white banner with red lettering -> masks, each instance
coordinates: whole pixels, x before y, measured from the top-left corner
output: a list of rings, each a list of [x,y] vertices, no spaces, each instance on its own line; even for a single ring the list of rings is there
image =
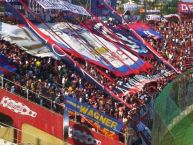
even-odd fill
[[[191,2],[179,2],[178,5],[178,13],[183,14],[193,14],[193,1]]]
[[[25,105],[20,102],[18,102],[14,100],[13,100],[10,98],[5,96],[5,97],[2,98],[0,102],[0,106],[1,104],[2,106],[11,110],[16,113],[20,114],[21,115],[27,115],[35,118],[37,115],[37,113],[36,112],[31,110],[28,106]]]

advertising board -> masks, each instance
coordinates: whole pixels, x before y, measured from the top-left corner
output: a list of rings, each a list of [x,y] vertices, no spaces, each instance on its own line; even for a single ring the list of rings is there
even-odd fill
[[[63,139],[63,118],[62,116],[48,110],[34,103],[30,102],[23,98],[19,97],[18,96],[7,91],[2,89],[0,89],[0,107],[1,113],[6,115],[12,118],[13,120],[13,126],[16,128],[21,129],[23,123],[29,124],[58,138]]]

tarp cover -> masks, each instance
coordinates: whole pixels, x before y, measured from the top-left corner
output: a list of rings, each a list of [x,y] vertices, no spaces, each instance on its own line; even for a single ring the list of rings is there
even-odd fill
[[[27,27],[16,25],[12,25],[5,23],[0,22],[0,33],[3,38],[8,41],[12,43],[16,43],[17,45],[23,49],[28,53],[35,56],[40,57],[50,57],[56,58],[53,54],[41,40],[34,35],[32,31],[30,31]]]

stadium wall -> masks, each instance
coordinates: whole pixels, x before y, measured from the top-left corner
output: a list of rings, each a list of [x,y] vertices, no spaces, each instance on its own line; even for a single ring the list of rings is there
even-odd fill
[[[18,96],[7,91],[3,89],[0,89],[0,113],[10,117],[13,121],[13,127],[17,128],[21,131],[18,136],[19,143],[32,143],[35,145],[46,145],[50,144],[57,145],[64,145],[63,138],[63,116],[62,116],[44,108],[34,103],[30,102],[25,99]],[[111,141],[111,145],[122,145],[122,143],[116,140],[111,139],[87,128],[77,123],[70,121],[68,143],[76,145],[87,145],[91,144],[96,145],[107,145]],[[13,129],[11,135],[6,138],[13,142],[11,139],[14,135]]]
[[[62,116],[48,110],[34,103],[28,101],[20,97],[5,90],[1,89],[0,90],[0,113],[1,113],[10,117],[13,121],[13,125],[14,127],[22,130],[23,125],[26,126],[23,124],[28,124],[28,126],[32,126],[41,130],[52,136],[57,138],[61,140],[63,140],[63,118]],[[22,141],[21,134],[20,134],[18,138]],[[37,136],[41,134],[36,134]],[[28,131],[30,132],[30,128]]]

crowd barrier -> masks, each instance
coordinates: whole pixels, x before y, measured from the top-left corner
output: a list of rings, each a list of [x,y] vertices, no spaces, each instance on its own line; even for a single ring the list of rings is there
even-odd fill
[[[28,94],[29,90],[25,91],[25,89],[23,86],[22,88],[24,92],[27,92],[25,97],[27,97],[25,99],[14,94],[9,92],[11,90],[3,90],[6,89],[6,84],[13,85],[17,85],[12,82],[6,79],[3,79],[3,77],[1,77],[0,101],[0,109],[2,114],[8,116],[13,120],[13,126],[19,129],[29,131],[27,130],[33,129],[31,130],[39,129],[40,134],[36,137],[39,137],[40,139],[45,137],[45,133],[46,134],[48,134],[46,136],[51,136],[55,138],[57,138],[59,145],[62,139],[63,141],[63,117],[60,115],[53,112],[49,111],[38,105],[29,101]],[[18,136],[19,141],[20,139],[25,140],[24,135],[23,137],[20,133]],[[33,134],[37,135],[37,132]],[[42,131],[44,132],[40,132],[40,130]],[[40,96],[36,96],[39,97],[40,99]]]
[[[12,85],[16,86],[16,84],[7,79],[0,75],[0,111],[1,109],[0,115],[2,114],[9,117],[13,120],[13,126],[21,130],[17,134],[17,138],[10,140],[19,143],[25,142],[32,143],[35,145],[47,145],[51,143],[58,145],[63,144],[63,116],[54,112],[50,111],[35,103],[31,102],[32,101],[28,92],[32,93],[41,100],[41,98],[48,102],[50,104],[54,104],[52,101],[43,96],[37,94],[26,89],[25,87],[19,86],[23,92],[24,96],[20,96],[9,92],[11,90],[6,90],[6,84]],[[118,141],[91,130],[86,127],[84,127],[76,122],[70,121],[69,130],[69,135],[68,142],[72,144],[83,145],[92,143],[98,145],[105,145],[110,142],[114,142],[115,145],[121,145],[122,143]],[[49,109],[53,109],[51,105]],[[14,136],[16,134],[11,134]]]
[[[13,143],[0,138],[0,145],[18,145]]]
[[[54,144],[57,145],[64,145],[64,143],[62,140],[58,140],[58,139],[52,136],[47,133],[45,133],[39,134],[44,131],[42,131],[32,126],[25,124],[23,125],[22,129],[19,129],[4,123],[0,122],[0,145],[2,145],[1,142],[2,140],[5,145],[48,145],[56,143]],[[20,135],[23,137],[20,139],[18,139],[19,134]],[[36,132],[36,134],[33,133]],[[43,137],[45,138],[42,138]]]

